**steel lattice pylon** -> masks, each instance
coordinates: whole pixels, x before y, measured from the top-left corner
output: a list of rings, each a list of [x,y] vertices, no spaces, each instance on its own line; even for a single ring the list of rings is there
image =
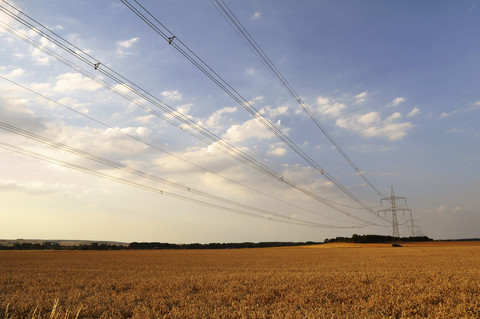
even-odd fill
[[[404,212],[409,210],[408,208],[398,207],[401,206],[406,206],[407,202],[405,197],[395,196],[393,186],[391,188],[391,196],[381,199],[381,204],[383,208],[383,201],[391,202],[390,203],[392,207],[379,210],[378,212],[385,212],[383,213],[391,212],[392,216],[392,220],[393,236],[394,241],[398,241],[400,239],[400,235],[399,231],[397,213],[399,211]],[[399,205],[398,201],[403,201]]]

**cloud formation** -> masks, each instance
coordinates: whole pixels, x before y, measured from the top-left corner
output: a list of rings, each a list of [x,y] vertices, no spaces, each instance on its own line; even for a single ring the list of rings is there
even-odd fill
[[[6,77],[12,79],[23,75],[24,73],[25,75],[25,70],[21,68],[15,68],[8,73],[4,75]],[[3,71],[7,68],[3,67],[1,69],[0,67],[0,71]]]
[[[266,106],[266,107],[260,110],[260,113],[265,116],[270,118],[271,117],[276,117],[282,115],[284,115],[288,113],[288,106],[280,106],[276,108],[273,108],[269,106]]]
[[[449,117],[454,114],[458,112],[458,110],[454,110],[450,112],[442,112],[440,116],[441,118],[445,118]]]
[[[125,57],[125,56],[133,54],[129,49],[131,49],[134,45],[136,43],[139,41],[139,37],[136,37],[126,40],[117,41],[116,44],[117,47],[116,52],[119,57]]]
[[[413,117],[418,115],[422,113],[421,112],[420,109],[416,108],[414,108],[408,113],[407,117]]]
[[[229,114],[235,113],[237,111],[237,107],[226,107],[216,111],[205,121],[205,125],[209,128],[211,128],[215,130],[218,130],[222,123],[220,122],[225,121],[225,119],[224,115]]]
[[[336,125],[344,129],[353,131],[359,133],[363,136],[368,138],[377,137],[384,137],[392,141],[401,139],[406,136],[407,132],[413,125],[408,122],[397,122],[402,116],[400,112],[396,112],[383,120],[378,112],[371,112],[366,114],[357,114],[347,117],[337,119]]]
[[[278,144],[271,145],[268,151],[267,152],[268,155],[279,157],[284,156],[288,150],[283,147],[283,143],[276,143]]]
[[[55,86],[53,90],[57,92],[64,93],[79,90],[90,91],[95,91],[101,88],[102,85],[89,78],[85,77],[78,73],[65,73],[57,76],[57,80]]]
[[[365,102],[368,97],[368,93],[369,92],[365,91],[359,94],[354,96],[354,103],[357,104],[361,104]]]
[[[169,101],[178,101],[183,99],[183,97],[181,93],[177,90],[165,90],[167,91],[162,91],[160,94],[163,98]]]
[[[409,122],[401,122],[402,114],[397,111],[384,119],[379,111],[348,113],[348,107],[342,101],[321,96],[316,98],[317,112],[326,118],[335,120],[335,125],[340,128],[358,133],[367,138],[378,137],[384,137],[390,140],[398,140],[406,136],[407,132],[413,125]],[[355,96],[353,104],[357,104],[364,101],[369,94],[365,91]],[[420,110],[416,108],[410,112],[408,116],[411,117],[419,114]]]
[[[251,20],[257,20],[261,19],[262,15],[261,12],[254,12],[251,17]]]
[[[324,97],[318,97],[316,101],[318,106],[318,111],[319,111],[321,115],[329,117],[335,118],[339,117],[342,113],[346,106],[345,104],[334,101],[332,101],[328,98]]]
[[[36,132],[43,131],[46,127],[46,122],[44,118],[37,115],[31,110],[27,107],[29,102],[28,100],[14,96],[4,96],[0,98],[0,108],[1,120],[9,124],[20,127],[20,128],[31,131]]]
[[[403,103],[408,99],[404,97],[399,97],[395,98],[391,103],[390,106],[397,106],[402,103]]]
[[[273,137],[274,135],[256,119],[251,119],[239,125],[232,125],[225,133],[222,138],[227,140],[233,143],[238,142],[242,142],[251,138],[255,138],[260,140],[263,139],[268,139]]]

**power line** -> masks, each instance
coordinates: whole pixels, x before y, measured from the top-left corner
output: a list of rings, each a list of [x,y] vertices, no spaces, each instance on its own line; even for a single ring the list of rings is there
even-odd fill
[[[103,81],[71,62],[65,59],[54,52],[42,46],[28,37],[21,33],[12,29],[1,22],[0,21],[0,26],[9,32],[46,53],[47,54],[52,57],[105,87],[115,93],[137,105],[149,112],[175,126],[179,126],[169,118],[159,113],[128,95],[117,89],[113,86]],[[337,210],[345,215],[363,222],[368,222],[349,213],[337,207],[331,202],[317,195],[312,193],[270,169],[252,158],[250,158],[250,162],[244,158],[237,156],[241,154],[248,159],[249,156],[245,154],[241,151],[230,145],[230,147],[238,153],[232,152],[227,148],[225,149],[219,148],[221,150],[245,164],[254,164],[250,166],[269,176],[279,180],[328,206]],[[208,144],[209,144],[209,141],[186,130],[183,131],[195,137]],[[225,145],[229,145],[226,141]],[[224,144],[220,144],[220,146],[224,146]]]
[[[130,81],[123,77],[119,78],[118,73],[113,73],[109,72],[110,68],[106,67],[95,59],[77,47],[70,48],[66,45],[71,44],[66,40],[60,37],[63,43],[57,40],[52,41],[67,52],[100,72],[132,92],[166,112],[168,116],[159,113],[143,103],[126,94],[76,65],[47,48],[41,45],[22,33],[9,27],[9,26],[1,22],[0,26],[12,34],[18,37],[33,46],[41,50],[48,55],[98,83],[124,98],[129,100],[149,112],[175,126],[183,129],[183,123],[193,131],[184,130],[189,134],[208,144],[212,143],[216,146],[222,146],[221,150],[245,164],[249,165],[255,169],[296,189],[345,215],[363,222],[368,222],[339,208],[332,202],[318,196],[303,188],[267,167],[220,138],[177,111],[167,104],[154,97]],[[52,37],[18,16],[20,14],[13,14],[2,6],[0,6],[1,11],[7,10],[13,18],[37,33],[50,40]],[[41,27],[51,32],[48,28],[40,24]],[[181,124],[172,120],[177,119]],[[27,14],[22,13],[22,15],[29,17]],[[130,85],[125,84],[127,81]]]
[[[144,14],[127,0],[121,0],[125,5],[158,34],[185,57],[218,86],[256,119],[303,159],[315,170],[324,176],[338,188],[348,196],[375,216],[379,216],[373,209],[364,203],[344,186],[326,171],[269,120],[263,116],[260,112],[218,74],[205,62],[167,28],[151,13],[136,0],[133,1],[149,16]],[[148,16],[150,17],[160,25],[160,27],[155,24]],[[164,33],[163,29],[170,34]]]
[[[126,172],[135,175],[157,182],[197,195],[203,196],[227,204],[250,210],[270,216],[287,220],[291,220],[297,223],[303,223],[307,225],[313,225],[318,227],[331,228],[355,228],[357,227],[332,225],[323,224],[292,217],[290,217],[267,210],[244,204],[218,196],[184,185],[135,169],[129,167],[92,154],[55,141],[6,123],[4,122],[0,122],[0,129],[22,136],[29,139],[76,155]],[[360,227],[365,227],[366,225]]]
[[[307,105],[301,98],[296,91],[274,64],[257,42],[246,29],[236,16],[223,0],[214,0],[219,7],[219,11],[234,28],[244,41],[270,72],[287,91],[298,104],[300,107],[310,118],[328,139],[332,144],[341,154],[345,159],[363,179],[376,193],[382,197],[385,197],[372,183],[359,168],[340,146]]]
[[[293,207],[315,215],[320,216],[334,220],[336,219],[326,215],[307,209],[273,196],[269,194],[248,186],[238,182],[232,179],[217,173],[211,170],[196,164],[150,143],[143,140],[135,136],[131,135],[90,116],[41,94],[25,86],[15,82],[1,75],[0,78],[1,78],[25,90],[71,111],[88,119],[112,130],[133,140],[177,159],[183,162],[207,172],[215,175],[227,181],[238,185],[250,191],[270,198]]]
[[[194,203],[213,208],[246,216],[254,217],[277,222],[289,224],[294,224],[300,226],[305,226],[319,228],[320,226],[289,220],[279,219],[269,216],[258,215],[233,208],[219,205],[170,192],[159,189],[114,176],[107,174],[54,158],[23,148],[6,143],[0,142],[0,147],[9,150],[54,164],[69,168],[81,172],[99,177],[117,182],[137,188],[170,197]]]
[[[410,209],[401,207],[407,204],[406,197],[395,196],[393,186],[391,186],[391,196],[381,199],[381,205],[383,201],[387,201],[390,203],[391,207],[384,209],[379,210],[379,213],[382,212],[386,213],[391,211],[392,217],[392,229],[393,237],[394,241],[399,241],[400,237],[399,229],[399,225],[397,216],[397,212],[411,211]]]

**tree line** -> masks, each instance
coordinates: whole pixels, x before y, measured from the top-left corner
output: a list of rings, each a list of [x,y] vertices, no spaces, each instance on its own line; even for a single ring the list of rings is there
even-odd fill
[[[0,245],[0,250],[122,250],[128,247],[126,245],[122,245],[101,243],[79,244],[67,245],[61,245],[60,243],[56,242],[31,243],[27,242],[18,242],[11,244],[4,244]]]
[[[426,236],[402,237],[398,239],[392,236],[380,235],[361,235],[353,234],[352,237],[338,237],[330,239],[325,239],[323,243],[343,242],[360,243],[390,243],[395,241],[406,242],[417,242],[432,241],[434,240]]]
[[[148,249],[152,250],[165,249],[173,249],[177,250],[186,249],[228,249],[251,248],[285,247],[294,246],[300,246],[322,244],[319,242],[307,241],[309,242],[264,242],[254,243],[250,242],[238,243],[215,243],[203,244],[199,243],[183,244],[177,244],[154,242],[133,242],[127,245],[117,244],[99,243],[62,245],[56,242],[31,243],[25,242],[9,244],[4,244],[0,245],[0,250],[144,250]]]
[[[172,250],[191,249],[230,249],[253,248],[288,247],[297,246],[316,245],[326,243],[340,242],[363,243],[389,243],[394,242],[393,236],[377,235],[361,235],[353,234],[352,237],[337,237],[329,239],[325,239],[323,243],[310,241],[304,242],[263,242],[255,243],[251,242],[235,243],[212,243],[204,244],[198,243],[182,244],[178,244],[155,242],[134,242],[126,244],[99,243],[95,242],[91,243],[73,244],[66,245],[55,242],[32,243],[26,242],[19,242],[4,244],[0,244],[0,250],[147,250],[174,249]],[[398,240],[401,242],[417,242],[430,241],[434,240],[426,236],[418,236],[414,237],[403,237]]]

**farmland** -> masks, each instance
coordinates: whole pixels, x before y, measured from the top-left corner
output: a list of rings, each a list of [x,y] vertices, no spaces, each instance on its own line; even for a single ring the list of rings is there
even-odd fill
[[[207,317],[230,318],[444,318],[480,318],[480,243],[458,243],[412,243],[400,248],[393,248],[388,245],[350,244],[333,244],[304,247],[211,250],[102,251],[0,251],[0,318],[203,318]]]

